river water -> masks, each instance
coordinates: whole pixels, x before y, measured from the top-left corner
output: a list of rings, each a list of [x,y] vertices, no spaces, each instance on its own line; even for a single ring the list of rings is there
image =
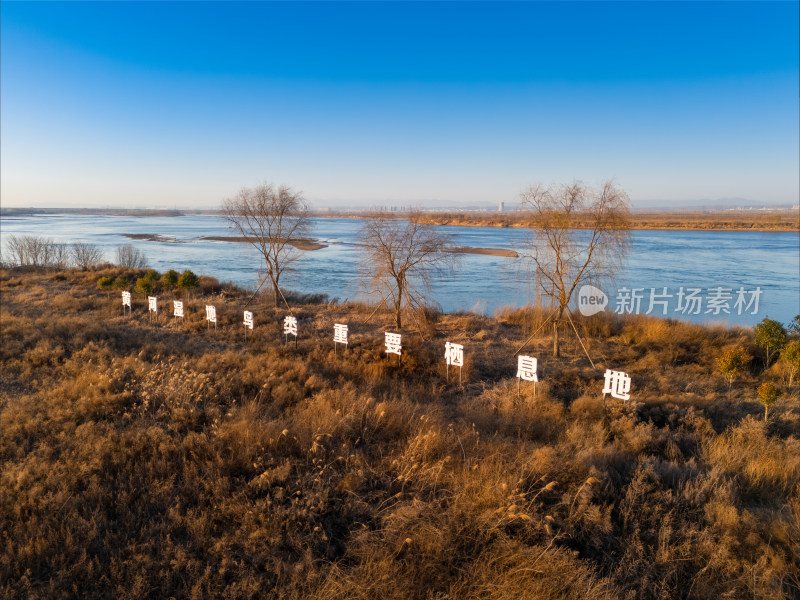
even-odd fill
[[[787,323],[800,312],[800,234],[796,232],[762,232],[653,231],[634,230],[630,252],[615,281],[597,284],[608,296],[608,310],[657,314],[699,322],[723,322],[729,325],[752,325],[766,316]],[[200,237],[235,235],[222,218],[215,215],[191,215],[176,217],[143,217],[80,215],[34,215],[0,219],[0,236],[4,240],[10,235],[41,235],[60,242],[86,241],[101,247],[107,259],[113,261],[117,246],[130,243],[144,252],[151,267],[161,272],[172,268],[180,272],[186,269],[253,289],[260,266],[259,254],[249,244],[204,240]],[[447,312],[470,311],[491,315],[501,306],[522,306],[536,299],[535,281],[513,258],[464,254],[456,271],[436,277],[430,297]],[[336,299],[367,299],[359,278],[360,248],[356,239],[362,220],[335,218],[314,218],[311,236],[328,246],[322,249],[306,252],[281,279],[282,286],[303,293],[323,293]],[[474,227],[446,227],[456,246],[516,249],[531,235],[529,230]],[[123,234],[158,234],[172,238],[170,243],[127,239]],[[693,288],[696,301],[686,301]]]

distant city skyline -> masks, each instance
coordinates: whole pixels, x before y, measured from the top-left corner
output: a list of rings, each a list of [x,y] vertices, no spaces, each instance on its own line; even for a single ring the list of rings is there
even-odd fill
[[[628,192],[635,208],[670,208],[797,205],[800,194],[800,3],[796,2],[378,3],[367,2],[141,3],[26,3],[0,2],[0,202],[4,206],[214,208],[241,189],[267,181],[301,190],[314,209],[387,205],[434,207],[477,205],[513,207],[528,184],[580,181],[592,186],[612,178]]]

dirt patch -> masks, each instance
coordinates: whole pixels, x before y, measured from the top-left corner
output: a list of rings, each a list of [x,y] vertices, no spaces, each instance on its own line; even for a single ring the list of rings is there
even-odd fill
[[[516,258],[519,256],[517,252],[509,249],[491,248],[469,247],[456,247],[448,250],[449,253],[469,254],[478,254]]]
[[[307,250],[309,251],[321,249],[328,246],[312,239],[302,238],[288,240],[289,245],[301,250]],[[257,239],[243,236],[206,236],[200,238],[201,240],[216,241],[239,242],[252,242]]]
[[[172,236],[167,236],[159,234],[123,234],[124,237],[134,240],[149,241],[165,243],[182,244],[187,242],[178,239]]]

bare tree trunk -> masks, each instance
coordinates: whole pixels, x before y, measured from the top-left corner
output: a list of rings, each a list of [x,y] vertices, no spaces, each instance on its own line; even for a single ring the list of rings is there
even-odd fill
[[[401,319],[402,319],[401,314],[402,301],[403,287],[402,283],[398,283],[398,293],[395,302],[395,311],[396,325],[398,330],[402,328]]]
[[[279,306],[280,289],[276,280],[273,280],[274,298],[275,307],[278,308]]]
[[[555,318],[553,325],[553,356],[556,358],[560,357],[559,346],[558,326],[559,318]]]
[[[768,418],[768,405],[765,405],[765,423],[767,422]]]
[[[402,319],[401,314],[401,304],[399,299],[395,301],[395,314],[396,326],[399,330],[402,327],[401,320]]]

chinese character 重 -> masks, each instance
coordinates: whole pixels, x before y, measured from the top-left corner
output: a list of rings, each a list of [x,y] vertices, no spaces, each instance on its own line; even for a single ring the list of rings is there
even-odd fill
[[[334,324],[334,343],[342,343],[346,345],[348,344],[348,325],[344,324]]]

